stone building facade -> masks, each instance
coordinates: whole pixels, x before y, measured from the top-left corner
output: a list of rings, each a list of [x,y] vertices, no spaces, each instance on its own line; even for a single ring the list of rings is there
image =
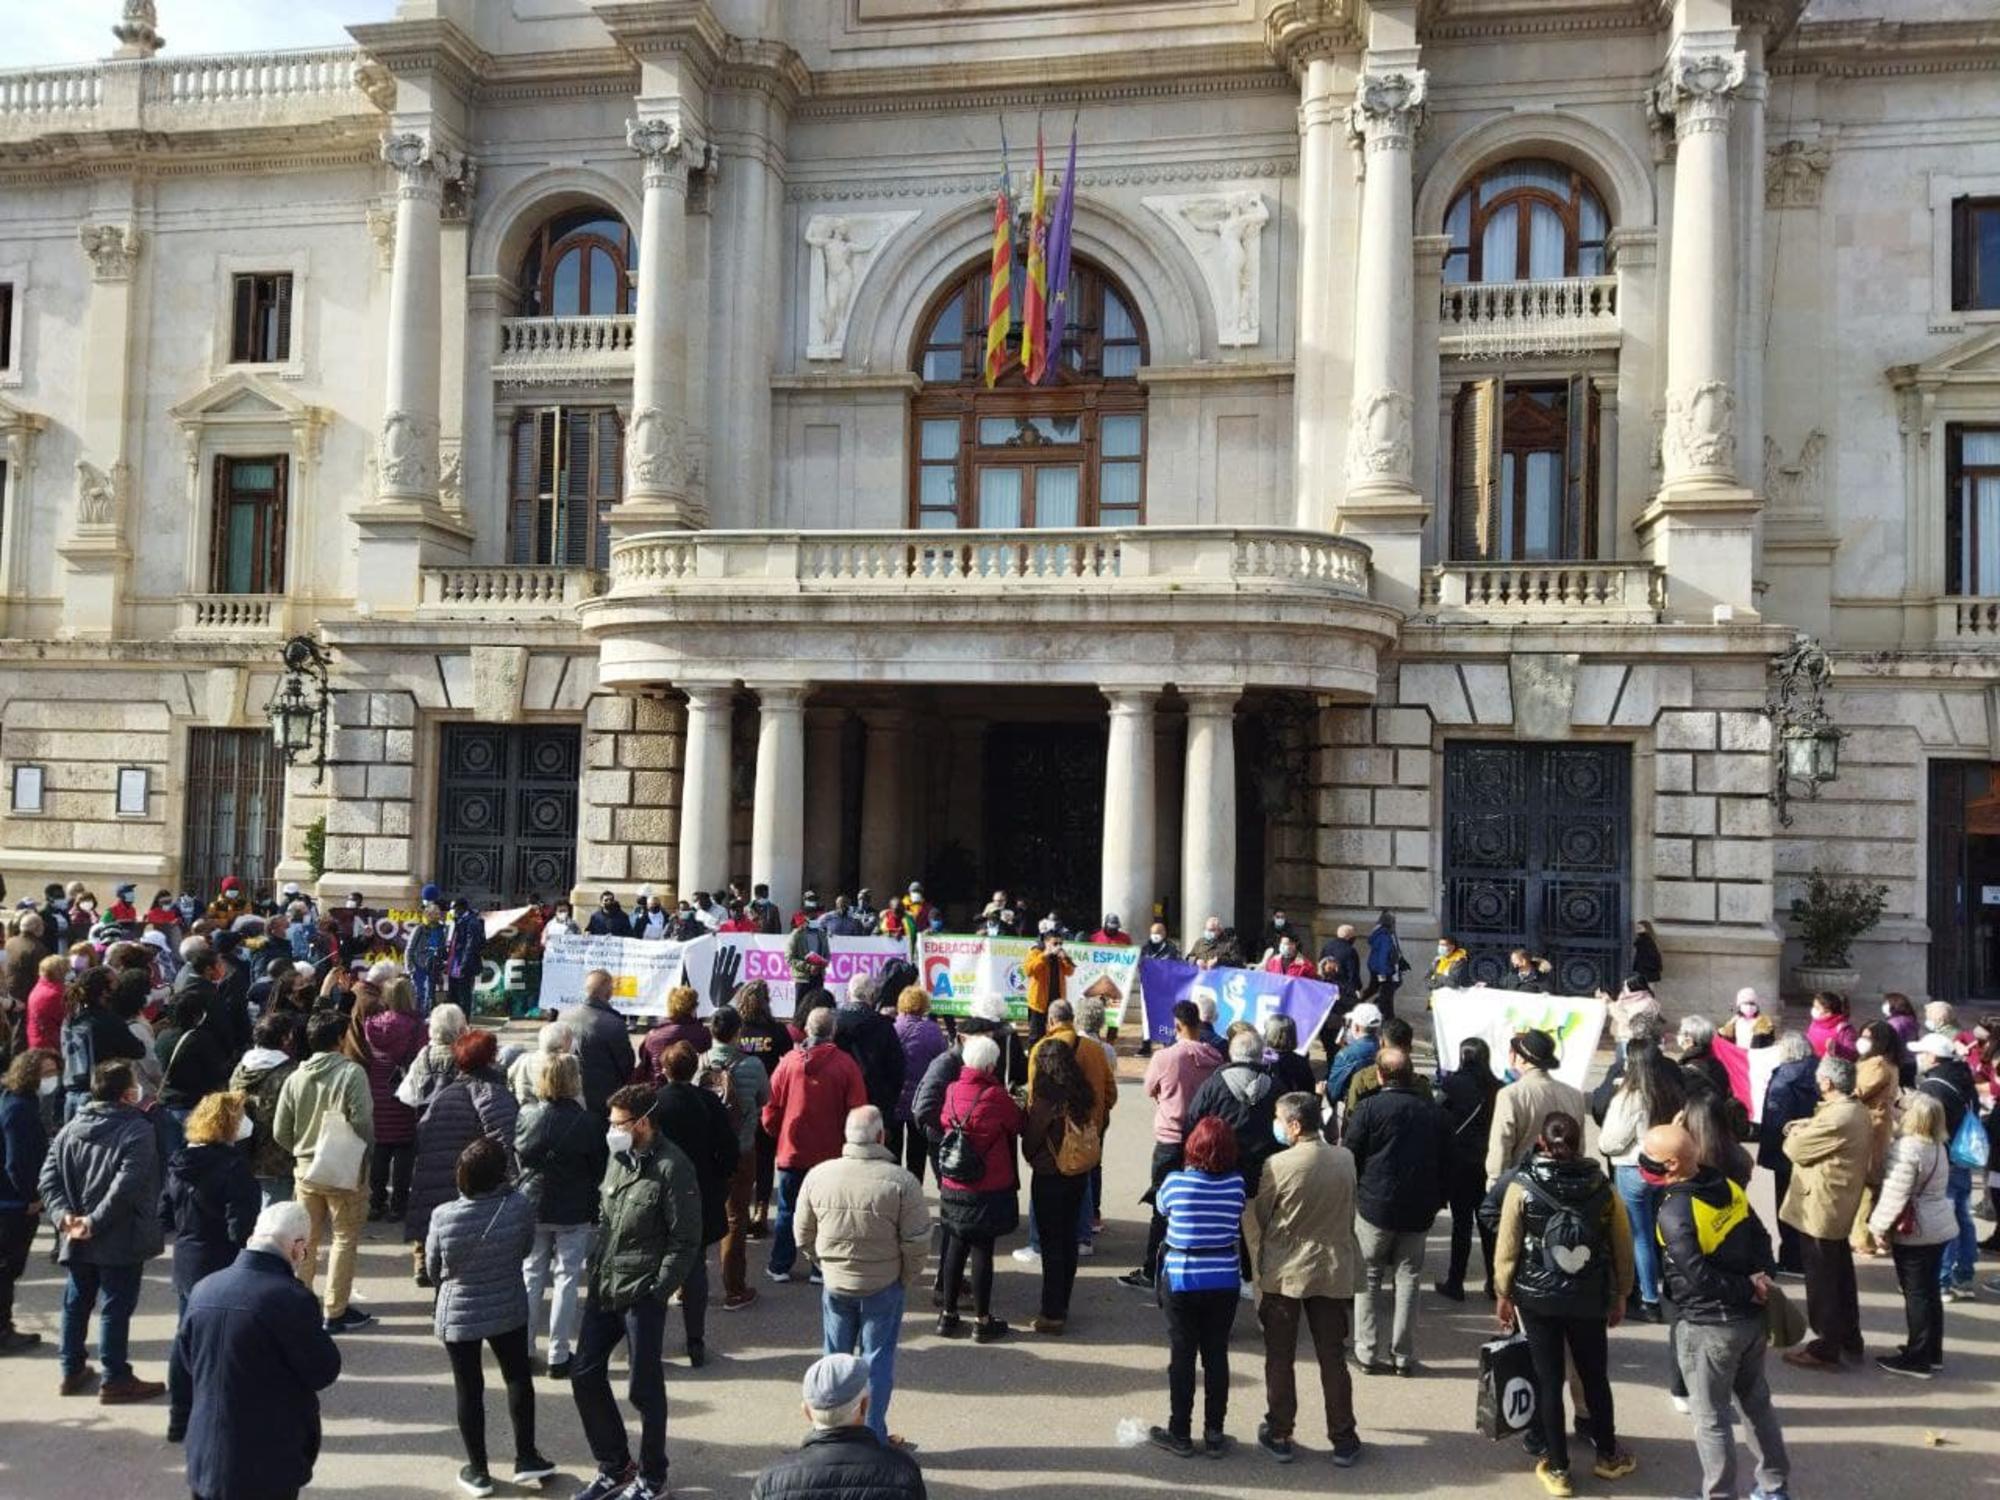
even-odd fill
[[[1179,930],[1282,906],[1319,929],[1393,910],[1412,944],[1450,927],[1488,964],[1517,941],[1552,953],[1570,986],[1616,979],[1636,919],[1653,921],[1684,1001],[1780,980],[1789,899],[1812,868],[1883,880],[1890,914],[1856,953],[1867,983],[1956,997],[2000,994],[2000,189],[2000,37],[1962,0],[873,0],[798,6],[739,0],[406,0],[335,50],[202,58],[162,51],[155,5],[124,4],[112,58],[0,75],[0,866],[11,883],[305,878],[305,830],[325,818],[323,891],[405,898],[427,879],[489,899],[769,880],[778,899],[924,876],[954,903],[1014,883],[1085,921],[1162,906]],[[1073,120],[1079,147],[1068,342],[1052,381],[978,380],[1001,134],[1020,201],[1040,124],[1059,173]],[[1833,651],[1842,774],[1785,827],[1774,816],[1770,660],[1802,630]],[[333,657],[327,767],[283,766],[262,727],[284,639],[303,631]]]

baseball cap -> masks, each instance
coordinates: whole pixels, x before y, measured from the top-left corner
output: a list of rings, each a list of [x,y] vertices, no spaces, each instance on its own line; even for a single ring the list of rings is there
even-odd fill
[[[820,1358],[807,1371],[802,1384],[804,1403],[817,1412],[837,1411],[854,1403],[868,1388],[869,1365],[853,1354],[837,1353]]]
[[[1384,1018],[1378,1006],[1371,1002],[1362,1002],[1355,1005],[1348,1013],[1349,1024],[1371,1030],[1379,1029]]]
[[[1912,1053],[1943,1059],[1956,1057],[1956,1048],[1949,1038],[1936,1034],[1926,1034],[1910,1045]]]

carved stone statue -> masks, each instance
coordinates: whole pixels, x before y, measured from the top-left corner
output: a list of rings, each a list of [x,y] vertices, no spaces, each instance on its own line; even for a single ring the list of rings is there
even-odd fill
[[[1166,222],[1197,263],[1209,292],[1216,322],[1218,343],[1223,346],[1253,346],[1260,342],[1261,264],[1261,234],[1271,215],[1263,196],[1253,188],[1242,187],[1204,194],[1149,197],[1141,201]]]
[[[94,279],[101,281],[117,281],[129,278],[135,268],[143,238],[138,230],[129,226],[85,223],[78,228],[79,244],[91,261]]]
[[[116,56],[120,58],[147,58],[157,54],[165,42],[157,28],[157,8],[153,0],[123,0],[120,21],[111,28],[120,45]]]
[[[102,528],[116,525],[129,487],[130,469],[122,460],[114,464],[108,473],[87,461],[79,460],[76,465],[76,502],[78,528]]]
[[[1350,480],[1367,480],[1385,477],[1408,477],[1412,469],[1412,398],[1404,392],[1383,389],[1356,396],[1351,406],[1348,440],[1347,470]]]
[[[437,420],[402,411],[391,411],[384,418],[379,454],[379,477],[384,490],[412,496],[427,497],[437,494],[438,425]]]
[[[1814,428],[1803,440],[1796,463],[1786,464],[1781,446],[1768,433],[1764,439],[1763,489],[1768,504],[1773,510],[1812,511],[1819,507],[1827,434]]]
[[[846,334],[857,291],[880,249],[919,215],[914,211],[876,214],[825,214],[813,216],[805,225],[804,238],[812,253],[808,299],[809,334],[807,359],[835,361],[844,357]]]

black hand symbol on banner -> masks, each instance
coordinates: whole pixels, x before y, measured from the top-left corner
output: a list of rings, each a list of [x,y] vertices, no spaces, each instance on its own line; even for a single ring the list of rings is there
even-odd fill
[[[734,994],[743,963],[743,952],[731,946],[718,945],[711,974],[709,999],[713,1008],[729,1004]]]

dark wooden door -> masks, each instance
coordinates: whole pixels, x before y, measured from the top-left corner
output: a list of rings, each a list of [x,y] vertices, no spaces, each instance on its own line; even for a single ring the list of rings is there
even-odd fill
[[[1926,915],[1930,933],[1926,984],[1931,997],[1952,1001],[2000,999],[2000,767],[1985,761],[1933,761],[1929,768]]]
[[[461,724],[442,727],[437,878],[448,898],[463,895],[476,906],[506,906],[567,895],[574,881],[581,730],[575,725],[494,726]]]
[[[1099,920],[1106,730],[1099,724],[996,724],[988,730],[986,757],[986,889],[1005,888],[1021,904],[1021,920],[1031,924],[1053,907],[1072,930],[1095,931]]]
[[[182,888],[205,900],[213,898],[225,876],[237,875],[249,892],[268,895],[281,854],[285,763],[268,730],[196,728],[190,730],[183,837]]]
[[[1508,952],[1518,946],[1551,961],[1558,992],[1586,995],[1600,987],[1616,992],[1627,959],[1631,828],[1629,747],[1619,745],[1459,742],[1446,742],[1444,927],[1469,950],[1472,978],[1498,984],[1506,972]]]

